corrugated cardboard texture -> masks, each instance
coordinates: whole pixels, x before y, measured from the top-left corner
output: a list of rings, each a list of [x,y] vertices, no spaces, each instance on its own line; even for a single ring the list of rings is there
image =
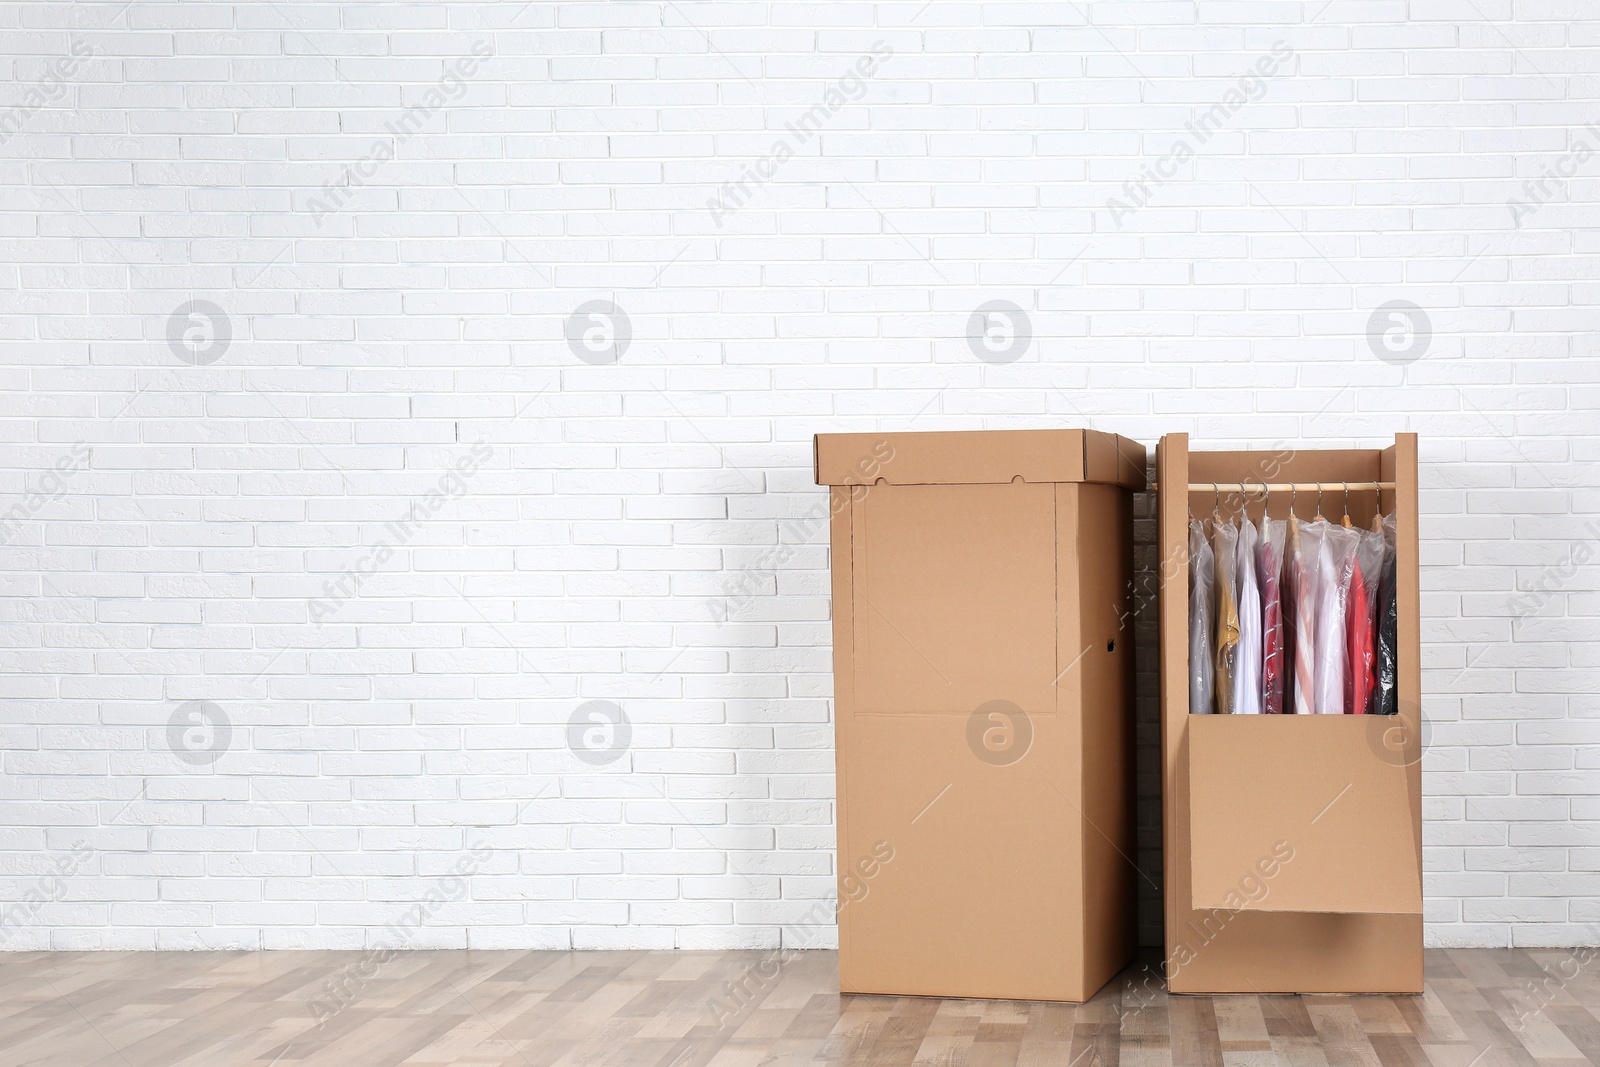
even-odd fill
[[[1079,520],[1076,524],[1077,571],[1062,567],[1077,579],[1078,627],[1062,626],[1058,661],[1070,665],[1060,683],[1081,683],[1082,748],[1085,755],[1082,772],[1083,856],[1086,990],[1091,992],[1110,980],[1136,950],[1136,869],[1130,844],[1136,840],[1134,781],[1134,658],[1129,580],[1133,570],[1133,529],[1128,494],[1116,485],[1078,486]],[[1073,603],[1072,594],[1064,589],[1061,604]],[[1073,528],[1064,517],[1060,528]]]
[[[1133,853],[1131,738],[1131,627],[1124,627],[1131,574],[1131,498],[1118,486],[1083,484],[1085,437],[1078,430],[955,434],[823,435],[817,441],[818,480],[839,479],[831,489],[840,893],[840,977],[845,992],[1078,1001],[1087,999],[1131,958],[1134,937],[1130,857]],[[974,714],[995,705],[1011,712],[977,724],[1020,746],[995,756],[974,746]],[[888,848],[894,855],[868,881],[852,878],[858,859]],[[1093,463],[1123,479],[1114,447]]]
[[[1169,990],[1180,993],[1347,992],[1420,992],[1422,988],[1422,920],[1419,914],[1364,912],[1345,913],[1201,907],[1193,892],[1198,877],[1201,896],[1213,900],[1227,860],[1196,860],[1200,842],[1190,839],[1195,820],[1210,827],[1231,808],[1254,822],[1248,832],[1257,840],[1293,842],[1298,831],[1309,847],[1330,849],[1311,864],[1319,869],[1366,868],[1379,835],[1411,844],[1410,866],[1420,886],[1420,750],[1417,710],[1420,706],[1415,434],[1399,434],[1391,449],[1189,453],[1187,434],[1168,434],[1158,449],[1163,787],[1166,948]],[[1225,742],[1227,730],[1255,724],[1274,729],[1330,730],[1320,717],[1236,720],[1234,728],[1188,712],[1188,514],[1210,515],[1217,500],[1210,491],[1187,493],[1187,484],[1217,481],[1224,491],[1242,481],[1372,481],[1396,481],[1393,493],[1353,495],[1350,514],[1357,523],[1390,506],[1397,512],[1402,715],[1390,720],[1406,743],[1389,757],[1405,771],[1405,796],[1385,802],[1355,849],[1337,835],[1326,845],[1303,835],[1308,801],[1265,806],[1254,785],[1238,783],[1248,761],[1271,761],[1255,746],[1231,763],[1235,785],[1228,785],[1228,767],[1194,781],[1190,772],[1211,742]],[[1268,854],[1241,866],[1234,882],[1253,877],[1266,881],[1268,899],[1279,891],[1278,881],[1309,856],[1299,845],[1287,864],[1273,856]],[[1271,514],[1282,518],[1290,501],[1274,495]],[[1317,502],[1301,496],[1296,512],[1305,517]],[[1412,883],[1408,874],[1398,884],[1408,906]],[[1329,495],[1325,511],[1340,509],[1343,498]],[[1390,867],[1402,860],[1377,847]],[[1269,860],[1270,876],[1255,865],[1260,858]],[[1355,760],[1347,743],[1338,759]],[[1380,788],[1392,793],[1393,778],[1384,778]],[[1325,908],[1335,903],[1325,897],[1314,902]],[[1296,759],[1321,758],[1311,751]]]
[[[936,713],[966,715],[988,700],[1007,699],[1034,716],[1054,714],[1056,592],[1053,581],[1056,541],[1055,486],[1027,484],[877,486],[860,493],[853,507],[852,547],[853,581],[849,600],[835,603],[834,611],[851,611],[855,641],[854,706],[860,714]]]
[[[862,716],[840,721],[840,794],[846,798],[840,821],[839,865],[846,872],[879,842],[886,842],[895,856],[865,887],[866,896],[850,903],[850,888],[840,885],[840,976],[842,992],[1081,1001],[1094,992],[1083,985],[1081,820],[1075,818],[1071,800],[1078,795],[1079,740],[1062,715],[1034,719],[1029,753],[1015,765],[994,767],[975,758],[968,748],[966,716]]]
[[[1386,716],[1201,715],[1189,722],[1192,902],[1195,907],[1261,911],[1422,914],[1417,842],[1411,831],[1406,768],[1383,758],[1383,732],[1393,725]]]

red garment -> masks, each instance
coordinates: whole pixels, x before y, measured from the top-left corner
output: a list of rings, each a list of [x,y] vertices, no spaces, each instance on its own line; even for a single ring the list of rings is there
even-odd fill
[[[1347,629],[1348,684],[1346,689],[1345,714],[1366,714],[1371,712],[1370,704],[1376,689],[1376,658],[1373,640],[1373,619],[1369,610],[1364,577],[1359,565],[1354,568],[1350,583],[1346,617]]]

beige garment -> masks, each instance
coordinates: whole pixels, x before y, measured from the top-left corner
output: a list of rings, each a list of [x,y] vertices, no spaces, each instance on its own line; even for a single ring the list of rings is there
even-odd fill
[[[1216,560],[1214,589],[1215,593],[1216,623],[1214,627],[1216,670],[1215,675],[1215,710],[1219,713],[1231,713],[1233,709],[1233,684],[1235,651],[1240,639],[1240,623],[1233,589],[1238,529],[1226,524],[1213,522],[1213,535]]]

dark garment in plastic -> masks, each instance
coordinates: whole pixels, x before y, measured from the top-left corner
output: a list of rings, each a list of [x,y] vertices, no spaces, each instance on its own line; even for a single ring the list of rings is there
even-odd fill
[[[1397,620],[1396,565],[1392,553],[1384,565],[1379,593],[1380,622],[1377,658],[1378,678],[1378,696],[1374,710],[1378,714],[1394,715],[1398,713],[1397,664]]]
[[[1296,618],[1296,587],[1291,570],[1291,548],[1286,540],[1283,554],[1282,569],[1278,584],[1278,601],[1281,620],[1279,627],[1281,650],[1279,673],[1281,689],[1281,703],[1278,713],[1294,715],[1295,703]]]

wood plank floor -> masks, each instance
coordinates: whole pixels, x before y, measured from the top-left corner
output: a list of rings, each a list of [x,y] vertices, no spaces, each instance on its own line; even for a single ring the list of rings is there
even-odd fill
[[[466,1065],[473,1067],[745,1067],[805,1064],[1062,1067],[1254,1067],[1271,1064],[1317,1067],[1600,1067],[1600,962],[1586,950],[1429,950],[1427,993],[1419,997],[1249,996],[1168,998],[1146,964],[1133,966],[1086,1006],[838,995],[834,953],[684,952],[409,952],[386,958],[360,953],[0,953],[0,1066],[147,1067]]]

